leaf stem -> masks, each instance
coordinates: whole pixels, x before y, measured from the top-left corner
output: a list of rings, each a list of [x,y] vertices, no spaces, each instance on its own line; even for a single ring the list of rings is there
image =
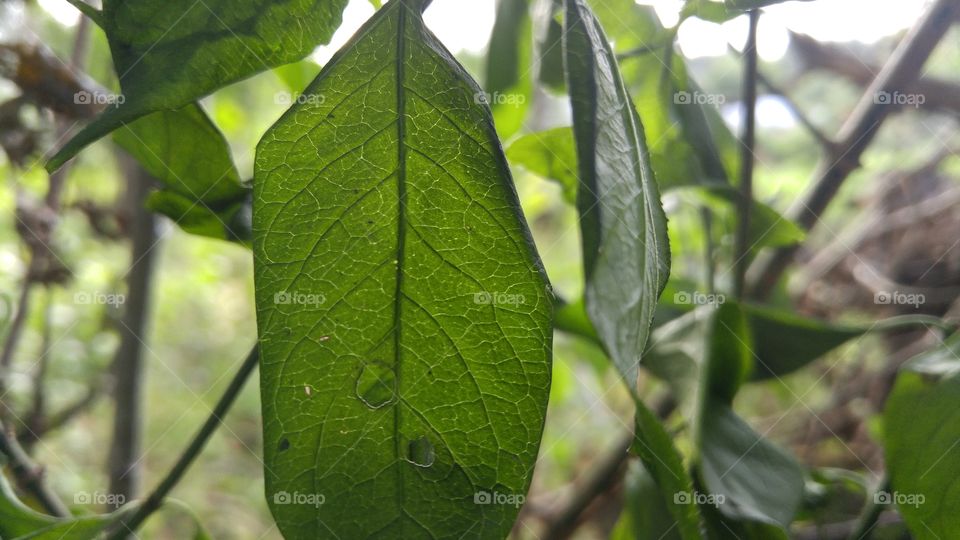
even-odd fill
[[[259,358],[259,350],[256,344],[244,361],[239,370],[205,422],[163,480],[129,518],[122,519],[107,540],[122,540],[132,533],[155,511],[160,507],[169,493],[182,478],[187,470],[200,453],[221,422],[222,418],[231,407],[247,380],[258,364]]]
[[[887,504],[881,502],[882,498],[877,496],[890,490],[891,482],[889,476],[884,476],[874,495],[866,501],[865,505],[850,536],[850,540],[864,540],[870,537],[871,531],[875,526],[886,505]]]
[[[742,84],[743,124],[741,137],[740,182],[739,186],[741,194],[738,201],[738,209],[739,219],[737,225],[734,254],[735,258],[735,271],[734,294],[737,299],[742,299],[747,271],[750,261],[750,225],[753,193],[754,158],[757,90],[758,78],[757,30],[760,14],[759,10],[754,9],[749,12],[749,28],[747,40],[744,50],[744,67]]]

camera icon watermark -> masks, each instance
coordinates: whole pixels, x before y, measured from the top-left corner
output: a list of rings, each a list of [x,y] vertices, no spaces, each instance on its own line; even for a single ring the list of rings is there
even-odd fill
[[[518,93],[507,93],[495,92],[491,93],[485,92],[476,92],[473,97],[474,103],[478,105],[503,106],[511,106],[518,107],[524,105],[527,99],[525,95]]]
[[[480,305],[500,305],[517,306],[525,303],[526,300],[524,294],[512,294],[500,292],[496,292],[480,291],[473,294],[475,304]]]
[[[912,506],[916,508],[926,503],[925,495],[921,494],[910,494],[898,492],[877,491],[874,495],[874,504],[882,505]]]
[[[705,294],[699,291],[680,291],[674,294],[674,304],[679,305],[709,306],[718,307],[726,302],[726,295],[718,293]]]
[[[278,491],[273,494],[273,503],[276,505],[289,505],[310,506],[318,508],[325,503],[325,495],[318,493],[306,493],[296,492]]]
[[[291,305],[320,306],[326,302],[326,298],[324,294],[316,293],[306,293],[298,291],[282,291],[274,294],[274,304],[279,305]]]
[[[295,104],[300,105],[323,105],[326,101],[326,96],[322,94],[314,94],[283,92],[277,92],[274,96],[274,104],[281,105],[290,106]]]
[[[903,93],[898,91],[891,92],[885,91],[879,91],[874,94],[873,99],[874,104],[881,105],[906,106],[910,106],[918,108],[927,102],[924,94]]]
[[[73,300],[75,304],[82,305],[107,305],[116,308],[125,303],[126,299],[125,295],[120,293],[105,293],[97,291],[79,291],[74,294]]]
[[[697,492],[678,491],[674,493],[674,503],[678,505],[689,505],[693,504],[700,505],[707,505],[717,507],[724,504],[726,500],[725,494],[708,494]]]
[[[874,304],[879,305],[913,306],[916,310],[922,305],[926,303],[926,298],[924,294],[916,293],[905,293],[898,291],[877,291],[874,296]]]
[[[123,494],[116,494],[96,492],[90,492],[82,491],[74,494],[74,505],[95,505],[105,507],[118,508],[122,506],[126,503],[126,496]]]
[[[123,94],[101,93],[92,93],[86,90],[82,90],[75,93],[73,97],[74,104],[79,105],[116,106],[122,105],[125,101],[125,97]]]
[[[673,102],[677,105],[706,105],[719,106],[726,103],[726,96],[723,94],[713,94],[696,91],[691,93],[686,91],[679,91],[673,94]]]
[[[524,504],[526,499],[525,495],[521,494],[508,494],[496,492],[480,491],[474,492],[474,504],[483,505],[509,505],[518,508]]]

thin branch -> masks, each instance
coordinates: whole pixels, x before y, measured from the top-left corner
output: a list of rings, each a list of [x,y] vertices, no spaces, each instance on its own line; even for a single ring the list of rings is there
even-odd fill
[[[740,171],[740,196],[738,200],[738,219],[734,245],[735,267],[734,296],[739,299],[743,296],[747,269],[750,261],[750,238],[751,214],[753,203],[753,181],[755,154],[756,111],[758,70],[757,31],[760,14],[759,10],[751,10],[749,14],[749,28],[747,41],[743,52],[744,60],[744,67],[742,83],[743,127],[741,138]]]
[[[5,457],[18,486],[35,497],[42,507],[53,516],[66,517],[70,515],[66,506],[45,484],[43,476],[43,469],[33,463],[11,434],[7,432],[6,427],[0,423],[0,453]]]
[[[153,179],[127,155],[120,153],[121,166],[128,181],[127,206],[131,213],[131,266],[127,275],[127,289],[123,315],[119,328],[121,340],[113,363],[115,409],[112,437],[109,454],[110,493],[124,496],[131,500],[139,496],[141,477],[140,471],[143,423],[143,389],[145,345],[154,261],[154,250],[157,240],[155,216],[143,207]]]
[[[11,373],[13,355],[21,337],[30,304],[30,296],[32,285],[29,271],[22,286],[15,313],[10,325],[0,356],[0,399],[6,399],[7,383]],[[0,411],[0,418],[6,418],[9,409],[5,406],[4,411]]]
[[[879,96],[889,96],[908,87],[915,81],[931,53],[960,14],[960,4],[954,0],[937,0],[897,48],[890,59],[865,92],[855,109],[838,134],[838,157],[827,158],[818,165],[815,184],[797,211],[790,216],[806,230],[813,228],[844,182],[852,172],[860,167],[860,159],[873,140],[880,127],[895,107]],[[772,256],[756,261],[751,293],[754,298],[761,299],[768,297],[799,249],[799,244],[778,249]]]
[[[777,95],[781,98],[797,121],[804,127],[823,149],[828,156],[833,156],[837,155],[837,144],[823,132],[803,111],[787,92],[768,79],[762,72],[757,72],[758,81],[771,92]]]
[[[131,516],[122,520],[107,540],[123,540],[132,533],[155,511],[161,506],[165,498],[181,479],[193,462],[199,455],[211,436],[222,423],[222,419],[232,406],[247,380],[258,364],[259,358],[259,350],[255,344],[235,376],[207,419],[167,475]]]
[[[876,493],[868,495],[868,498],[856,525],[850,535],[850,540],[866,540],[870,538],[872,530],[876,527],[878,520],[886,505],[882,501],[883,497],[890,489],[891,484],[889,476],[885,476],[878,488]]]

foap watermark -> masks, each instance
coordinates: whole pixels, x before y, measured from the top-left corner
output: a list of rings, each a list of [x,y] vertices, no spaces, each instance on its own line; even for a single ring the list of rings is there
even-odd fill
[[[79,105],[118,106],[126,102],[124,94],[101,93],[92,93],[86,90],[82,90],[75,93],[73,97],[74,104]]]
[[[903,93],[898,91],[891,92],[883,91],[879,91],[874,94],[873,99],[874,103],[880,105],[911,106],[918,108],[927,102],[924,94]]]
[[[927,301],[924,294],[916,293],[906,293],[898,291],[880,291],[875,293],[874,298],[874,304],[879,305],[913,306],[916,310]]]
[[[527,99],[525,95],[518,93],[507,93],[495,92],[491,93],[485,92],[478,92],[474,94],[474,103],[478,105],[485,104],[493,106],[521,106],[525,104]]]
[[[118,293],[106,293],[98,291],[82,291],[74,293],[74,303],[80,305],[108,305],[114,307],[118,307],[124,304],[126,299],[124,294]]]
[[[307,493],[280,491],[273,494],[273,501],[275,505],[287,505],[310,506],[317,508],[325,503],[325,495],[320,493]]]
[[[719,106],[726,103],[726,96],[723,94],[713,94],[696,91],[695,92],[679,91],[674,94],[673,99],[675,105],[708,105]]]
[[[480,305],[507,305],[516,306],[525,303],[525,296],[521,294],[513,294],[501,292],[495,292],[481,291],[474,293],[474,303]]]
[[[279,92],[274,95],[274,100],[275,104],[288,106],[296,104],[301,105],[323,105],[326,101],[326,96],[322,94],[303,93]]]
[[[90,492],[82,491],[74,494],[74,505],[94,505],[106,507],[118,508],[122,506],[126,503],[126,496],[123,494],[118,494],[95,492]]]
[[[726,499],[725,495],[721,494],[708,494],[695,491],[693,492],[681,491],[674,493],[674,503],[678,505],[689,505],[693,504],[700,505],[708,505],[718,507],[724,504]]]
[[[518,508],[524,504],[526,497],[522,494],[509,494],[496,492],[478,491],[474,493],[474,504],[483,505],[509,505]]]
[[[282,291],[274,294],[274,303],[278,305],[297,305],[318,306],[324,304],[326,300],[325,295],[320,293],[310,293],[298,291]]]
[[[894,491],[894,492],[879,491],[874,494],[874,503],[878,505],[912,506],[917,508],[925,503],[925,495],[921,494],[911,494]]]
[[[674,303],[678,305],[689,305],[702,306],[707,305],[717,307],[725,303],[727,297],[723,294],[708,294],[697,291],[680,291],[674,294]]]

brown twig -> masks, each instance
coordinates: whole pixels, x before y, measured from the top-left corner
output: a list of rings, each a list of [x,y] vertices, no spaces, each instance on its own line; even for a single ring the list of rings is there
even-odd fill
[[[34,496],[43,508],[53,516],[66,517],[70,515],[66,506],[48,487],[44,481],[42,468],[33,463],[11,434],[7,432],[5,426],[0,423],[0,452],[5,458],[13,476],[20,488]]]
[[[805,229],[812,229],[847,177],[860,166],[860,158],[869,146],[893,107],[879,96],[888,96],[907,88],[916,80],[927,59],[960,14],[960,4],[952,0],[937,0],[903,40],[882,70],[867,89],[853,112],[842,127],[837,137],[837,153],[823,159],[817,167],[816,182],[798,210],[790,216]],[[756,261],[751,293],[754,298],[761,299],[768,297],[798,250],[799,244],[781,248],[768,257]]]

